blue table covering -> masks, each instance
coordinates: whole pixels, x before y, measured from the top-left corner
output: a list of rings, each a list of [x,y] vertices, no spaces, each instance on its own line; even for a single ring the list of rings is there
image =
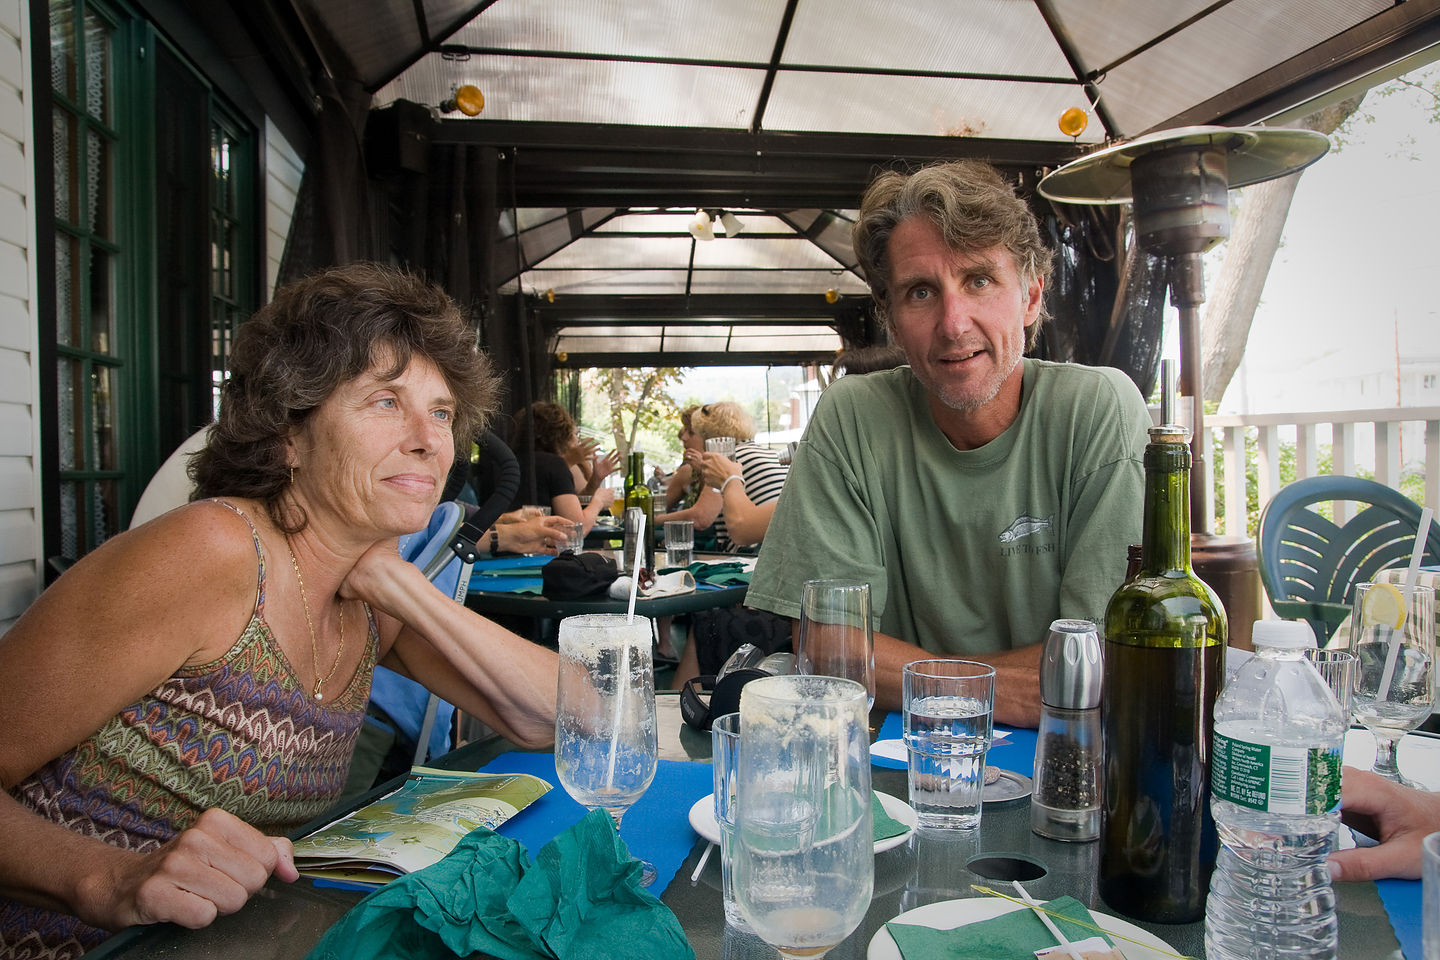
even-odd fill
[[[695,800],[712,792],[712,770],[709,763],[661,760],[650,788],[623,817],[620,834],[633,855],[654,865],[657,877],[649,890],[657,896],[665,890],[697,840],[688,822],[688,813]],[[480,769],[487,773],[527,773],[551,782],[554,788],[499,827],[498,833],[521,842],[532,859],[546,842],[582,818],[587,810],[574,801],[562,787],[556,773],[553,754],[514,752],[500,755]]]
[[[541,568],[553,558],[548,555],[523,555],[480,560],[473,567],[468,589],[470,592],[521,593],[541,594],[543,587]],[[696,591],[719,590],[724,584],[697,580]]]
[[[1377,890],[1406,960],[1422,960],[1422,883],[1417,880],[1392,880],[1377,881]],[[994,746],[987,755],[987,764],[1032,776],[1037,735],[1035,730],[1003,728],[1010,732],[1007,739]],[[903,737],[903,722],[899,712],[890,712],[883,723],[877,739],[894,739]],[[876,765],[901,767],[905,764],[876,758]]]
[[[521,592],[540,593],[544,585],[539,570],[553,558],[548,555],[505,557],[479,561],[474,565],[468,590],[491,592]],[[530,575],[520,575],[531,570],[535,571]]]

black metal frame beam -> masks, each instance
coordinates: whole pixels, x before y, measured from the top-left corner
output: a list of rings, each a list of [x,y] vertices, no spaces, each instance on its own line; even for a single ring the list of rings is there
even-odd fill
[[[1072,142],[828,133],[759,133],[731,129],[469,120],[442,120],[432,134],[433,143],[492,144],[514,158],[516,206],[698,207],[751,206],[778,209],[856,207],[865,188],[880,169],[911,167],[939,160],[969,157],[987,159],[1030,188],[1041,171],[1079,157],[1086,149]]]
[[[568,353],[563,361],[557,357],[552,358],[552,368],[558,370],[601,368],[737,366],[795,366],[819,362],[828,363],[834,359],[835,351],[777,351],[779,352],[712,353]]]
[[[551,303],[535,298],[527,300],[528,309],[548,323],[574,323],[603,319],[610,324],[637,324],[644,321],[681,322],[711,319],[717,322],[737,324],[747,321],[802,324],[808,321],[834,322],[842,312],[853,311],[857,297],[848,297],[831,304],[818,294],[773,294],[566,295]]]

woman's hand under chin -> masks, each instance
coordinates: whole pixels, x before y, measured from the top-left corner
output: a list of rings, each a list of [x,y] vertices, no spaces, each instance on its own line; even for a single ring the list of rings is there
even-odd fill
[[[390,538],[376,542],[360,556],[341,584],[337,594],[343,599],[360,599],[387,610],[384,600],[387,589],[403,584],[410,574],[424,577],[414,565],[399,556],[398,538]]]

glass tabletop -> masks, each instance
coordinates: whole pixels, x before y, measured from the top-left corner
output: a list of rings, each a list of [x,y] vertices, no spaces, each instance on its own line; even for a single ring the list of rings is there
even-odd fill
[[[870,941],[885,923],[903,912],[931,903],[979,896],[972,883],[1008,891],[1007,869],[1018,868],[1044,874],[1024,882],[1028,891],[1041,900],[1068,893],[1099,912],[1113,914],[1097,896],[1098,843],[1062,843],[1031,832],[1028,797],[985,805],[980,829],[950,834],[914,833],[905,843],[875,856],[875,897],[860,927],[828,956],[836,958],[866,958]],[[250,960],[300,960],[327,929],[361,898],[360,893],[317,886],[303,880],[291,885],[272,881],[239,912],[196,932],[167,925],[125,931],[86,957],[246,958]],[[699,958],[775,958],[774,950],[755,937],[724,926],[718,855],[712,854],[697,875],[696,870],[708,844],[695,835],[689,853],[660,897],[675,913]],[[1344,883],[1336,885],[1340,956],[1398,956],[1399,942],[1386,918],[1386,908],[1374,883]],[[677,696],[657,696],[661,759],[709,761],[709,735],[687,728],[680,718]],[[1136,923],[1187,956],[1203,957],[1203,923],[1172,925]],[[1028,774],[1033,766],[1034,731],[1014,731],[1008,745],[993,750],[990,763]],[[456,769],[477,769],[498,752],[493,744],[470,744],[447,755],[435,764]],[[903,799],[908,794],[904,769],[873,767],[874,789]]]

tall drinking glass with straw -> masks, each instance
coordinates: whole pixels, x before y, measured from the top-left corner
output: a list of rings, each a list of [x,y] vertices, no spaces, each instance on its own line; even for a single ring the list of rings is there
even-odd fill
[[[1418,587],[1419,566],[1432,517],[1432,509],[1424,508],[1404,584],[1358,583],[1352,610],[1352,649],[1358,659],[1353,701],[1355,718],[1370,730],[1376,739],[1375,772],[1395,782],[1413,786],[1399,771],[1395,743],[1429,717],[1434,700],[1433,682],[1435,630],[1434,591]]]
[[[625,812],[643,795],[652,782],[657,766],[657,738],[650,620],[634,616],[634,584],[639,582],[637,569],[627,615],[595,614],[564,618],[559,629],[559,670],[555,746],[557,777],[570,796],[589,809],[605,808],[619,827]],[[641,860],[645,885],[655,880],[654,866]]]

